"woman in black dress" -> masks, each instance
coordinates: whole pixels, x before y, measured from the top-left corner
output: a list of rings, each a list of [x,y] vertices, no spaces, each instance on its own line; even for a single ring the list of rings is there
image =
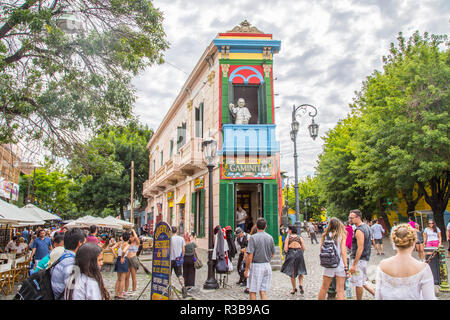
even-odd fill
[[[195,250],[197,246],[196,239],[189,235],[187,232],[184,236],[185,244],[186,242],[185,248],[185,252],[183,266],[183,274],[186,287],[188,291],[195,287],[195,275],[196,271],[194,265]]]
[[[306,247],[302,237],[297,234],[297,228],[294,226],[289,226],[288,233],[289,234],[285,242],[284,247],[284,251],[286,254],[286,258],[284,263],[280,271],[291,277],[291,281],[293,289],[290,293],[294,295],[297,291],[296,284],[296,279],[298,275],[299,287],[300,293],[303,294],[304,293],[303,286],[303,276],[307,274],[303,253],[306,249]]]

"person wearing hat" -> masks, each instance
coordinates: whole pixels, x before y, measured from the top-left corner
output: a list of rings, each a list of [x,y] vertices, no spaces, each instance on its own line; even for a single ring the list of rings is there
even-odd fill
[[[244,258],[248,244],[248,235],[239,227],[237,227],[235,231],[235,243],[236,249],[239,254],[237,268],[240,278],[238,282],[235,284],[239,284],[242,286],[246,286],[247,279],[244,276],[245,267],[244,262]]]

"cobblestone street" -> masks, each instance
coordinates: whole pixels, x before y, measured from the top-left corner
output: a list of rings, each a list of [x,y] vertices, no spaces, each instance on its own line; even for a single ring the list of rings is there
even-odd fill
[[[271,288],[268,294],[268,298],[272,300],[316,300],[322,281],[322,268],[319,264],[319,244],[311,244],[309,238],[306,237],[306,243],[305,260],[308,274],[304,280],[304,295],[300,295],[298,292],[294,295],[289,294],[292,289],[289,277],[278,270],[273,271]],[[198,250],[199,257],[202,261],[204,265],[201,269],[196,271],[196,287],[188,295],[186,299],[205,300],[245,300],[249,299],[249,295],[244,293],[245,288],[235,284],[239,278],[235,269],[229,276],[227,287],[214,290],[204,290],[203,285],[207,278],[207,255],[206,250]],[[372,251],[370,262],[369,275],[370,280],[374,279],[376,267],[381,260],[393,255],[392,247],[388,239],[384,237],[384,244],[385,256],[377,256],[375,248]],[[136,299],[147,283],[148,279],[141,267],[138,273],[138,294],[134,297],[130,297],[127,299]],[[113,290],[116,276],[115,273],[104,272],[104,278],[113,296]],[[450,300],[450,293],[444,293],[436,291],[439,299]],[[149,290],[149,286],[142,295],[140,299],[149,299],[150,294]],[[364,293],[364,299],[375,299],[371,294],[366,291]],[[175,279],[173,284],[177,289],[181,291],[178,281]],[[150,271],[151,269],[151,261],[143,261]],[[141,256],[141,260],[150,259],[150,256]],[[450,262],[450,259],[447,259],[447,266]],[[234,263],[235,267],[237,260],[237,256]],[[417,257],[415,251],[413,256]],[[178,299],[175,294],[174,299]],[[179,297],[181,300],[181,293]]]
[[[308,274],[304,280],[304,295],[300,295],[298,292],[294,295],[290,295],[291,285],[289,277],[277,270],[273,271],[271,287],[267,297],[272,300],[316,300],[321,285],[322,273],[322,269],[319,264],[319,244],[311,244],[309,238],[306,237],[307,250],[305,252],[305,260]],[[201,269],[196,271],[196,286],[188,295],[187,300],[249,300],[249,295],[244,293],[244,288],[236,284],[238,276],[235,270],[229,275],[228,284],[225,288],[220,288],[216,290],[204,290],[203,285],[207,277],[207,263],[206,250],[199,249],[198,254],[204,265]],[[148,300],[150,297],[150,285],[144,290],[150,279],[141,267],[138,271],[137,276],[137,288],[135,296],[129,296],[126,300],[136,300],[142,292],[142,296],[138,300]],[[378,256],[373,248],[369,265],[369,280],[374,279],[377,264],[383,259],[392,256],[393,252],[390,242],[387,238],[384,238],[384,244],[385,256]],[[117,275],[113,270],[112,266],[105,266],[105,270],[102,272],[105,284],[109,290],[112,298],[114,296],[114,288]],[[151,255],[147,254],[139,256],[142,263],[151,271]],[[439,300],[450,300],[450,293],[445,293],[435,290]],[[11,300],[18,288],[17,284],[11,295],[6,296],[1,295],[0,300]],[[182,300],[180,286],[176,278],[173,284],[179,292],[178,297]],[[372,300],[375,298],[365,290],[364,295],[364,300]],[[447,266],[450,262],[450,259],[447,258]],[[172,297],[177,300],[177,294]],[[418,257],[414,251],[413,256]],[[237,259],[235,259],[234,266],[236,265]]]

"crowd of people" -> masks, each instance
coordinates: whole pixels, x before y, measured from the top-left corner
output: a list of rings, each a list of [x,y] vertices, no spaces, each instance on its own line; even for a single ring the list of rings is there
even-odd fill
[[[411,219],[408,224],[394,224],[390,236],[395,255],[381,261],[377,267],[374,289],[366,277],[371,252],[384,256],[383,239],[387,230],[377,221],[363,221],[361,210],[351,210],[345,223],[334,217],[323,223],[303,223],[303,230],[293,226],[281,230],[284,261],[280,271],[289,277],[292,287],[291,294],[305,294],[304,283],[308,279],[304,253],[307,249],[305,240],[302,236],[302,230],[310,238],[311,245],[320,245],[320,263],[323,269],[322,282],[317,296],[319,300],[325,299],[330,286],[334,284],[337,300],[344,300],[350,285],[355,289],[356,299],[361,300],[365,289],[377,299],[435,299],[433,274],[425,256],[424,247],[439,247],[442,243],[441,231],[431,219],[426,228]],[[91,226],[88,232],[79,228],[62,228],[27,230],[15,234],[2,251],[14,253],[18,256],[29,255],[32,261],[31,274],[50,268],[52,290],[55,299],[80,300],[107,300],[112,299],[102,279],[103,252],[107,250],[112,252],[116,258],[114,271],[118,274],[114,290],[114,299],[119,300],[135,295],[137,286],[136,272],[140,269],[139,252],[142,247],[141,240],[134,230],[124,231],[118,239],[106,232],[100,234],[98,226]],[[215,226],[213,258],[217,273],[230,273],[233,269],[231,261],[238,255],[237,262],[238,284],[245,288],[244,292],[249,294],[250,299],[266,299],[271,286],[272,270],[270,263],[275,253],[274,239],[266,232],[267,222],[264,218],[259,218],[249,231],[243,222],[246,217],[241,213],[238,226],[234,231],[228,226],[224,228]],[[194,288],[198,257],[196,251],[198,244],[195,233],[178,235],[177,227],[171,226],[172,233],[170,253],[172,271],[181,285],[183,298]],[[412,256],[413,250],[417,250],[418,260]],[[450,237],[450,222],[446,231]],[[226,269],[220,266],[223,259]]]

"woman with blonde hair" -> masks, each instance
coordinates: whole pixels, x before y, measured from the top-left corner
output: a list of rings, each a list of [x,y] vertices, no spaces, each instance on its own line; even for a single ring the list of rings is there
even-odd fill
[[[391,239],[398,251],[395,256],[382,260],[378,265],[376,277],[376,285],[375,296],[377,300],[435,300],[434,284],[434,280],[430,266],[427,263],[421,262],[411,256],[414,250],[417,239],[417,231],[408,224],[400,224],[392,232]]]
[[[330,219],[328,226],[322,236],[321,241],[321,252],[324,241],[331,238],[334,242],[337,253],[339,257],[339,263],[337,267],[329,268],[324,267],[322,284],[318,296],[318,300],[324,300],[333,278],[336,277],[336,282],[337,300],[345,300],[344,290],[344,286],[348,271],[348,265],[346,245],[347,237],[347,232],[343,223],[337,218],[334,217]]]

